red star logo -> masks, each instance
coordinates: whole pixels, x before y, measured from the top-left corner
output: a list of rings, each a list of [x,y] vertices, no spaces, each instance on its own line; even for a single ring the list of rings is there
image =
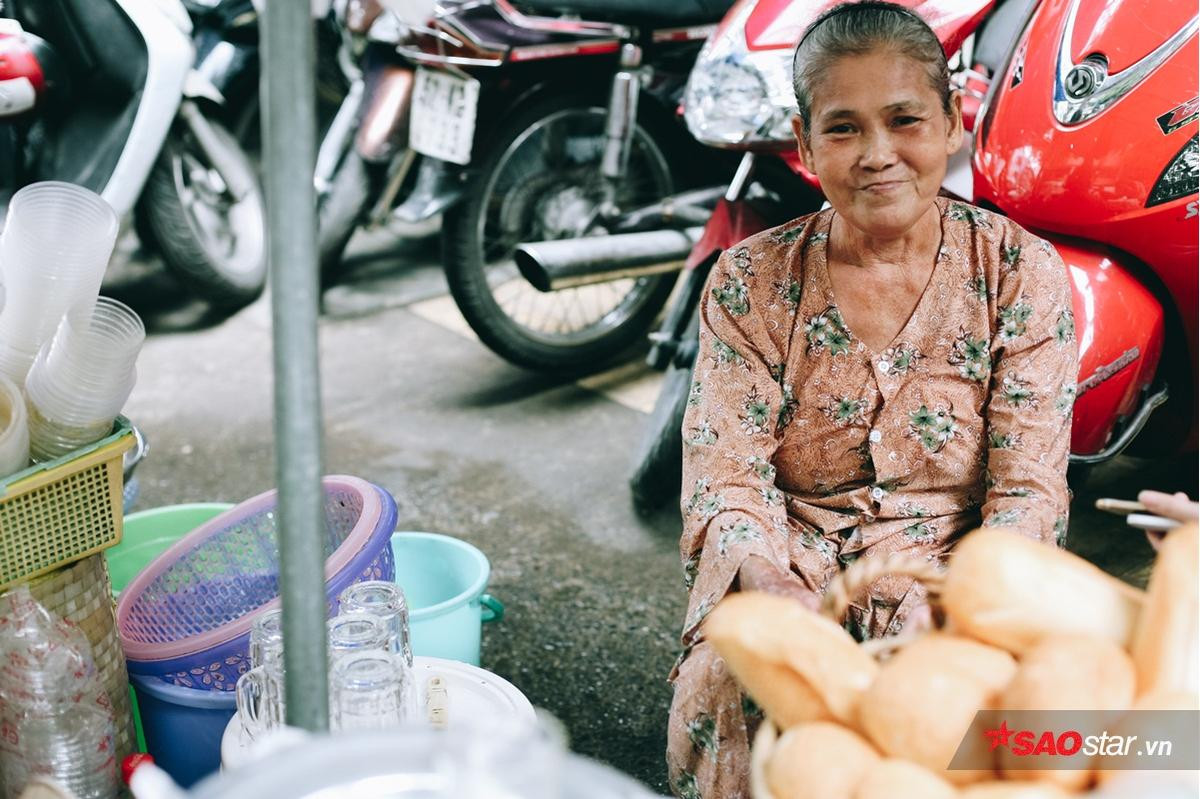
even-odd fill
[[[990,747],[989,751],[993,751],[1000,746],[1009,747],[1009,738],[1012,733],[1006,726],[1006,722],[1003,721],[998,729],[986,730],[984,732],[985,736],[989,738]]]

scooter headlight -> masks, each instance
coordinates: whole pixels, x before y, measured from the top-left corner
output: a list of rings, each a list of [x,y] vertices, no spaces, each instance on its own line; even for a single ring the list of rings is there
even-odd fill
[[[1150,193],[1146,203],[1146,208],[1197,193],[1200,189],[1200,137],[1194,135],[1172,160],[1157,181]]]
[[[690,74],[684,98],[684,116],[691,134],[705,145],[735,149],[765,142],[775,142],[785,145],[792,143],[791,120],[796,111],[791,78],[791,48],[751,52],[746,45],[745,22],[755,6],[755,2],[745,2],[734,19],[705,44]]]

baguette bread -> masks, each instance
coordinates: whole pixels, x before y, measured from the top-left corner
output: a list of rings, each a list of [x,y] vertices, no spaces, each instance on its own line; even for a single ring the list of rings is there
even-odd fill
[[[949,560],[941,600],[952,629],[1021,655],[1047,637],[1075,633],[1106,638],[1128,649],[1146,594],[1107,574],[1080,557],[1029,538],[1016,531],[997,527],[975,530],[958,543]]]
[[[852,637],[836,623],[812,611],[793,599],[757,592],[732,593],[719,603],[703,624],[703,635],[722,657],[739,683],[777,726],[784,730],[807,721],[833,720],[850,724],[860,695],[872,682],[879,669],[873,658],[861,650]]]

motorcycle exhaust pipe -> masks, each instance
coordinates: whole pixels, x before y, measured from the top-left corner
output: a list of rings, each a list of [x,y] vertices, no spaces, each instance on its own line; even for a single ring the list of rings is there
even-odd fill
[[[588,237],[573,239],[525,243],[516,248],[514,258],[521,275],[539,291],[548,292],[628,278],[642,277],[679,270],[704,230],[699,226],[680,230],[667,230]]]

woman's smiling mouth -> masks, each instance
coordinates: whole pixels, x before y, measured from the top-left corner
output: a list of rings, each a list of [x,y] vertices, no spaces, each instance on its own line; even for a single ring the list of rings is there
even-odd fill
[[[882,181],[869,184],[859,190],[873,193],[888,193],[896,190],[904,185],[904,181]]]

